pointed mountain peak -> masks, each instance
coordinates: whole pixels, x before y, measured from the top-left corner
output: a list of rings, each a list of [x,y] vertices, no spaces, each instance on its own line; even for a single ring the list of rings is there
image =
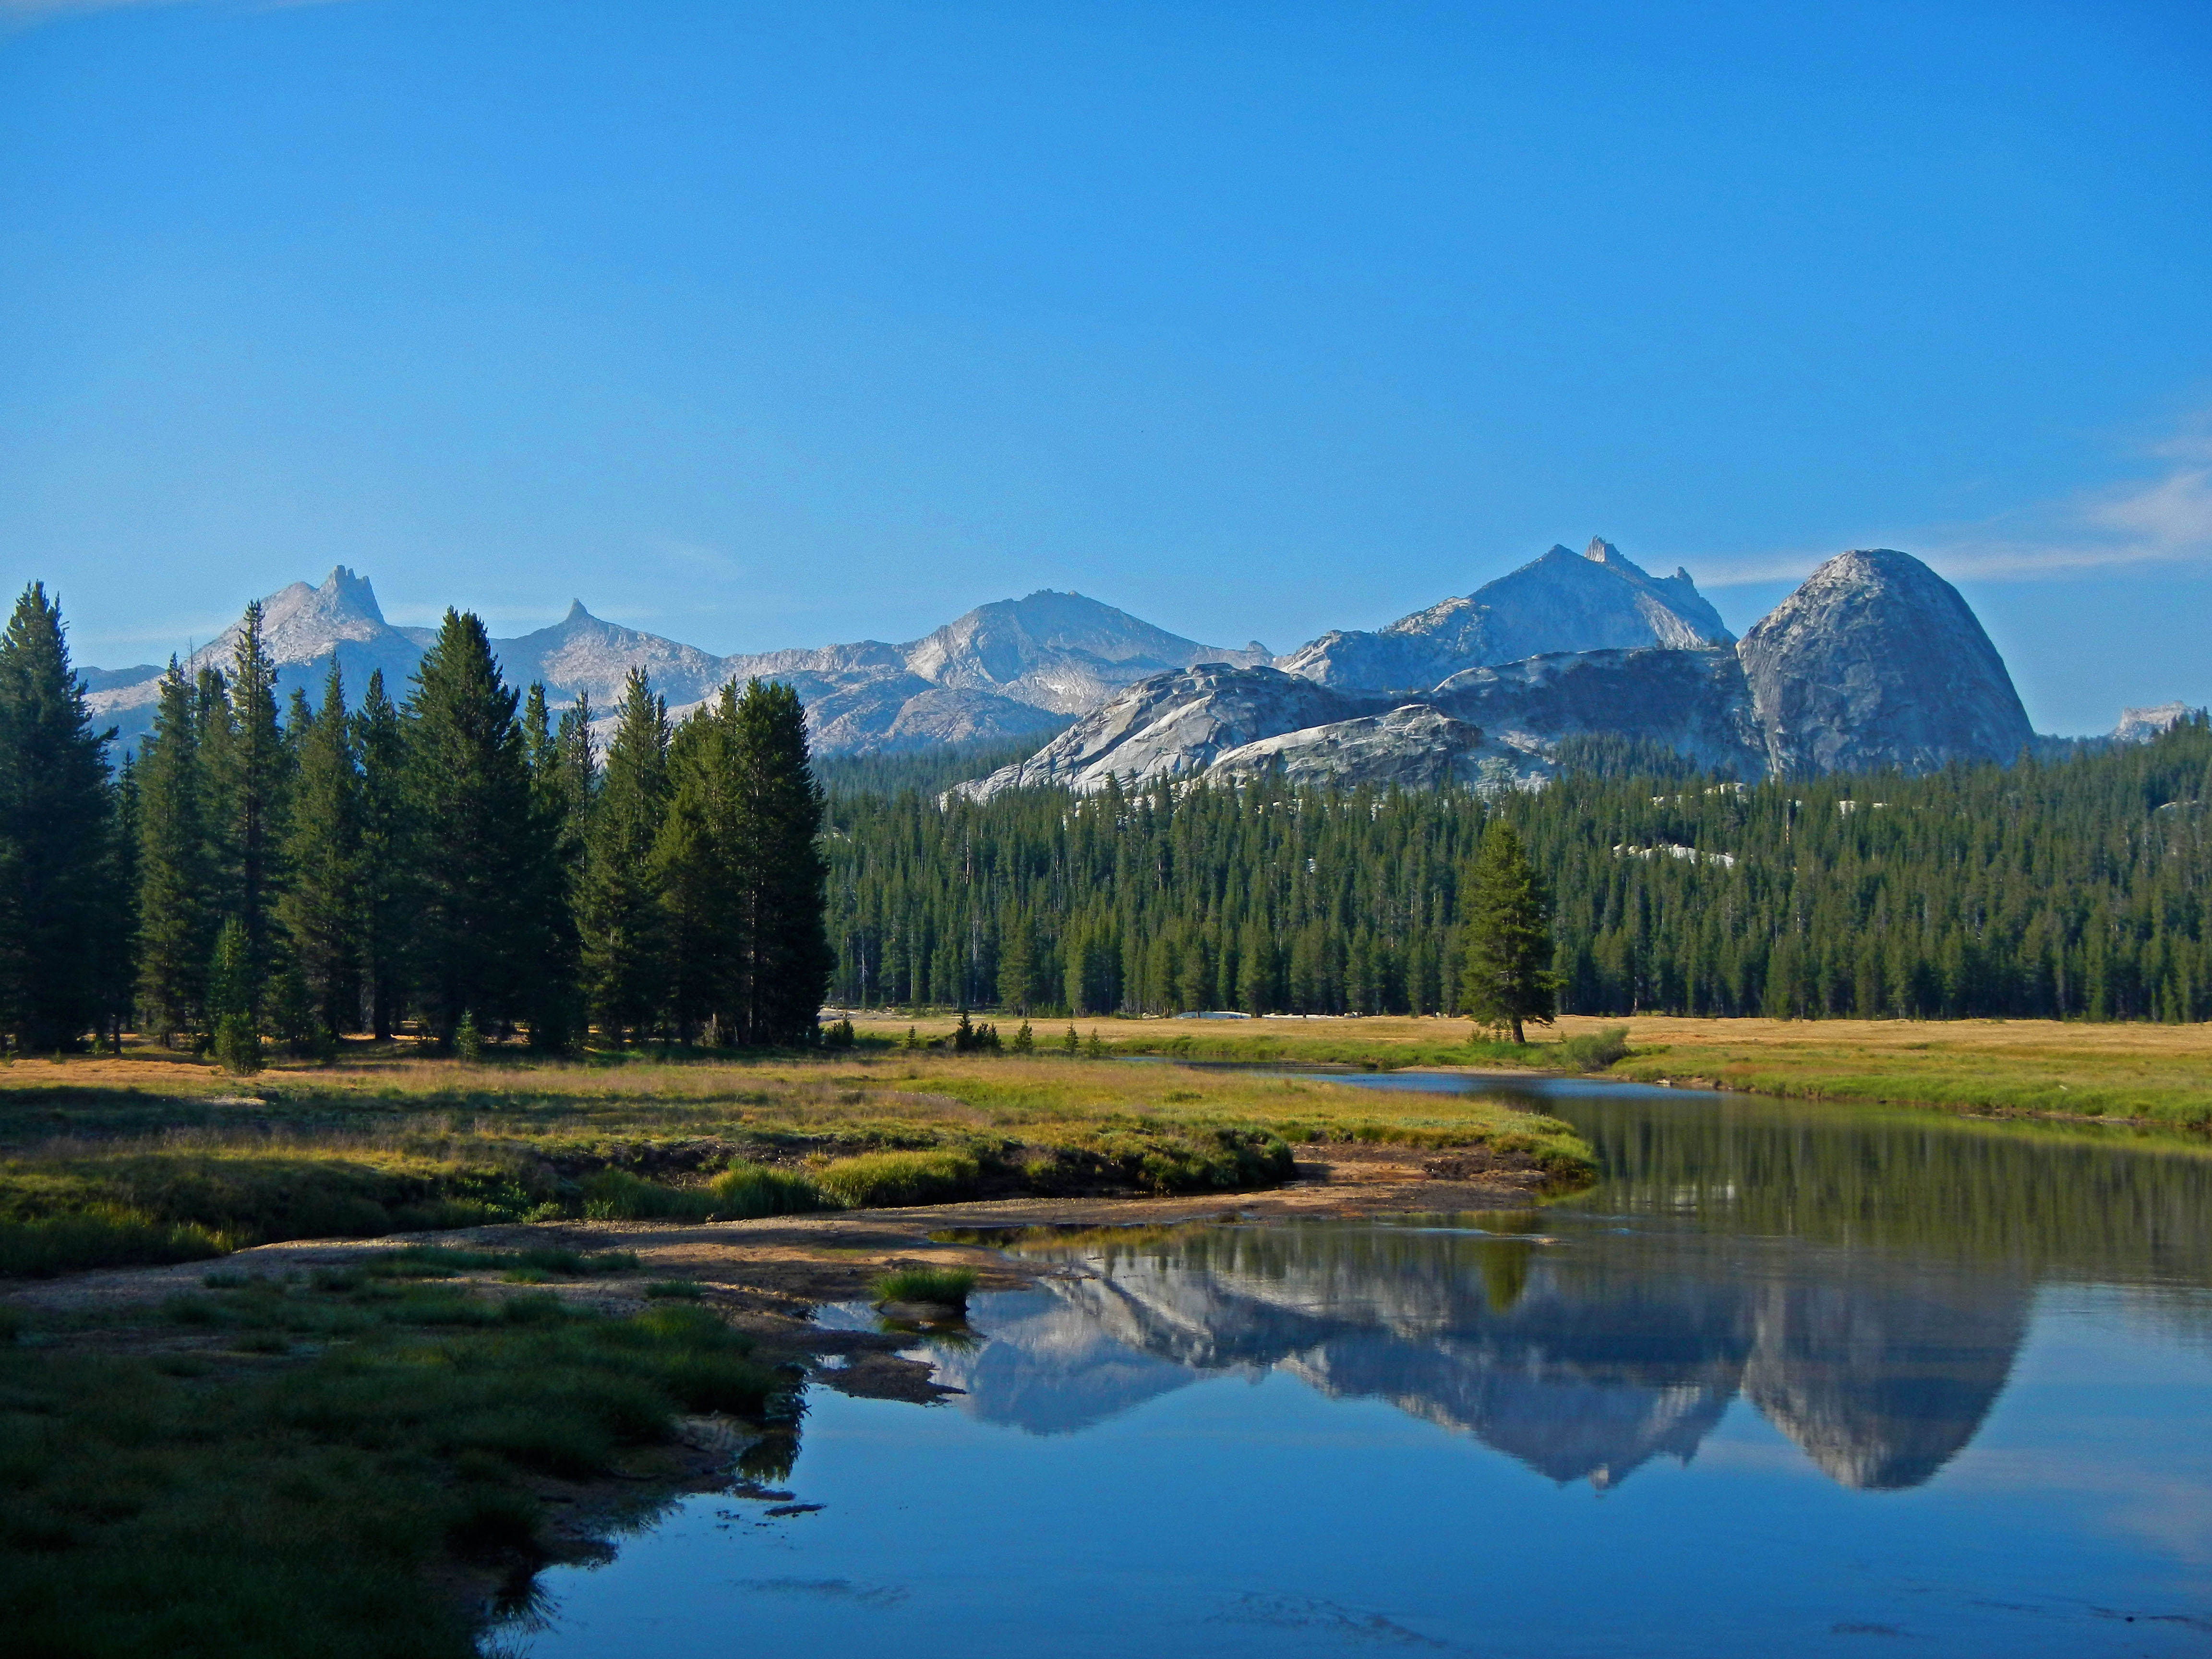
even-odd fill
[[[1618,549],[1601,537],[1594,536],[1584,550],[1583,556],[1595,562],[1604,563],[1619,560],[1620,556]]]
[[[370,581],[343,564],[334,566],[314,594],[317,611],[326,616],[343,616],[381,624],[386,623]]]
[[[586,609],[580,599],[572,599],[571,605],[562,620],[564,624],[584,621],[598,620]]]

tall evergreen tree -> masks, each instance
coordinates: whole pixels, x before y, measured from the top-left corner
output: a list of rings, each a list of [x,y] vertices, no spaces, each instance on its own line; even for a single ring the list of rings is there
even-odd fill
[[[169,1043],[179,1034],[207,1032],[207,975],[217,922],[217,908],[206,820],[205,780],[199,744],[200,697],[173,657],[161,684],[153,728],[139,754],[137,996],[144,1023]]]
[[[315,1026],[325,1039],[334,1039],[359,1023],[367,939],[364,915],[362,786],[340,672],[334,654],[326,678],[319,715],[302,710],[294,724],[297,769],[283,860],[291,878],[277,906],[294,964],[304,985]]]
[[[581,1033],[586,1022],[582,992],[578,908],[584,857],[585,811],[590,792],[588,731],[586,734],[583,776],[570,775],[577,758],[566,720],[557,728],[550,720],[544,684],[533,681],[524,699],[523,727],[525,757],[531,776],[533,801],[552,851],[539,868],[543,886],[537,905],[546,942],[531,975],[525,1006],[532,1047],[544,1051],[565,1050]]]
[[[661,896],[668,1018],[677,1034],[687,1041],[702,1035],[714,1047],[737,1040],[729,1016],[730,992],[741,947],[738,872],[730,853],[744,830],[736,795],[737,700],[734,684],[726,684],[718,695],[693,711],[673,735],[669,746],[667,803],[653,856]],[[605,813],[605,784],[594,815]]]
[[[550,826],[537,808],[517,715],[518,695],[505,685],[480,619],[449,609],[436,641],[421,660],[407,705],[407,787],[415,909],[411,957],[415,994],[429,1030],[449,1045],[465,1012],[486,1032],[528,1017],[550,927],[541,906],[556,850]]]
[[[1462,985],[1462,1007],[1478,1024],[1508,1028],[1516,1044],[1524,1042],[1524,1021],[1550,1024],[1555,1017],[1558,976],[1551,969],[1553,951],[1550,897],[1513,825],[1499,818],[1486,827],[1474,860],[1463,909],[1466,942]]]
[[[292,760],[291,750],[279,724],[275,667],[265,645],[263,608],[258,600],[248,605],[234,651],[227,708],[219,732],[204,731],[203,748],[210,761],[216,810],[212,823],[224,883],[224,912],[240,923],[245,939],[245,968],[257,1021],[260,1017],[262,998],[278,964],[281,944],[276,911],[283,884],[283,852]]]
[[[670,730],[665,701],[653,693],[643,671],[633,666],[627,678],[594,806],[578,908],[585,978],[591,1009],[610,1041],[618,1044],[648,1028],[665,1006],[669,988],[666,915],[662,905],[664,870],[656,855],[667,811]]]
[[[727,853],[737,878],[740,933],[737,972],[730,987],[732,1021],[742,1042],[781,1044],[811,1042],[835,958],[823,917],[827,867],[820,848],[824,801],[812,775],[803,704],[790,686],[755,678],[735,702],[732,757],[741,823]]]
[[[391,1039],[405,1006],[408,921],[411,911],[406,866],[411,855],[408,827],[405,733],[400,713],[387,694],[380,669],[372,672],[352,723],[353,743],[360,767],[360,884],[365,996],[372,1034],[380,1041]]]
[[[110,842],[114,810],[104,754],[112,734],[94,732],[81,682],[71,670],[59,605],[35,582],[21,593],[0,641],[0,1024],[22,1049],[71,1048],[102,1019],[108,930],[120,919],[106,886],[114,878]]]

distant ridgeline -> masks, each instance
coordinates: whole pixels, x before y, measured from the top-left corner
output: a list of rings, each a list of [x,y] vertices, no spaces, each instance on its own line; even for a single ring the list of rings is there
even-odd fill
[[[1487,819],[1501,815],[1518,827],[1554,888],[1563,1009],[1574,1012],[2190,1019],[2212,1018],[2212,729],[2196,715],[2140,746],[2088,750],[2063,760],[1747,784],[1667,764],[1656,775],[1621,775],[1664,754],[1617,741],[1589,744],[1589,766],[1537,791],[1329,789],[1269,775],[1073,795],[1063,789],[1012,789],[981,800],[841,793],[830,801],[830,930],[839,955],[832,995],[854,1003],[1001,1003],[1087,1013],[1240,1008],[1254,1012],[1456,1012],[1458,884]]]

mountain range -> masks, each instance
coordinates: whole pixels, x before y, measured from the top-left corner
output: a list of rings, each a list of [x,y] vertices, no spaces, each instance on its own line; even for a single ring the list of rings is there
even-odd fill
[[[2011,758],[2039,744],[2003,663],[1961,595],[1917,560],[1893,550],[1854,550],[1831,558],[1738,642],[1685,570],[1655,578],[1600,537],[1578,554],[1562,545],[1465,596],[1447,599],[1377,630],[1333,630],[1279,658],[1255,641],[1237,651],[1188,640],[1082,594],[1047,591],[977,607],[923,637],[724,656],[592,617],[578,600],[557,624],[493,644],[510,684],[542,683],[556,708],[588,696],[605,732],[630,667],[641,667],[679,715],[732,679],[774,678],[799,692],[820,754],[892,753],[973,742],[1038,741],[1031,757],[958,788],[971,798],[1046,781],[1085,791],[1203,774],[1226,781],[1278,769],[1297,780],[1412,786],[1532,787],[1558,770],[1562,744],[1575,738],[1629,739],[1745,778]],[[340,565],[318,587],[297,581],[262,602],[281,691],[316,688],[334,656],[354,696],[380,669],[398,697],[434,632],[386,623],[369,581]],[[150,727],[161,670],[143,665],[83,674],[93,709],[131,745]],[[2175,704],[2126,712],[2112,741],[2142,741],[2189,712]],[[237,628],[194,653],[188,667],[228,663]]]
[[[1048,590],[978,607],[921,639],[900,644],[872,641],[726,657],[595,617],[577,600],[560,623],[492,644],[510,684],[543,684],[555,708],[586,696],[603,718],[611,717],[630,667],[641,667],[678,715],[729,682],[757,676],[789,683],[805,702],[816,749],[829,754],[896,751],[973,740],[1002,740],[1055,732],[1124,686],[1203,660],[1248,665],[1269,659],[1262,645],[1233,650],[1184,639],[1092,599]],[[264,599],[264,640],[277,667],[280,695],[299,687],[315,694],[334,656],[353,699],[380,669],[397,699],[436,630],[388,623],[369,580],[339,565],[317,586],[297,581]],[[150,729],[162,668],[146,665],[120,671],[87,670],[83,675],[95,717],[113,723],[126,747]],[[191,653],[186,670],[230,664],[242,623]]]

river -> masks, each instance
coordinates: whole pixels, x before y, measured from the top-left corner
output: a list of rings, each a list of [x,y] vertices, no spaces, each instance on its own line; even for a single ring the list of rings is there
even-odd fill
[[[1781,1654],[2206,1655],[2212,1645],[2212,1157],[2193,1149],[1973,1124],[1952,1118],[1555,1079],[1506,1091],[1573,1123],[1597,1148],[1605,1176],[1591,1191],[1536,1212],[1009,1236],[1004,1245],[1064,1269],[1041,1289],[975,1298],[973,1343],[933,1351],[957,1400],[929,1409],[811,1390],[787,1500],[690,1498],[602,1566],[546,1573],[544,1620],[498,1639],[539,1656],[823,1651],[845,1656],[1291,1656],[1414,1651],[1514,1656]],[[1383,1074],[1368,1086],[1502,1090],[1496,1079]]]

